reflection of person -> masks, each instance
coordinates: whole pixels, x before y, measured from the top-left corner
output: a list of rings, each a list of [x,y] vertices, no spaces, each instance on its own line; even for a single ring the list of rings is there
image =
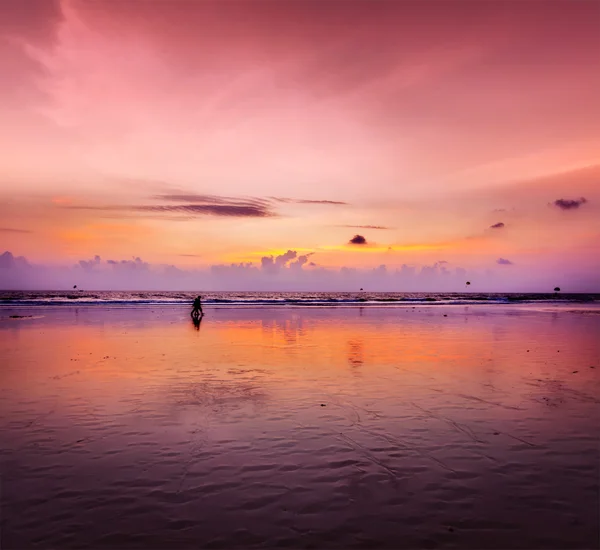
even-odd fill
[[[202,318],[202,315],[195,315],[197,316],[192,315],[192,321],[196,330],[199,330]]]
[[[197,296],[194,300],[193,304],[193,308],[191,314],[192,317],[198,317],[203,315],[203,312],[201,302],[201,296]]]

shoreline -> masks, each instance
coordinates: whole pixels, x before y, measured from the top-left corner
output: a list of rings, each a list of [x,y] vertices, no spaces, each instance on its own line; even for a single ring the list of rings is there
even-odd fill
[[[271,311],[316,310],[345,311],[376,310],[380,311],[429,310],[469,311],[501,313],[520,311],[547,313],[579,313],[600,314],[600,303],[554,302],[550,303],[537,301],[513,303],[483,303],[479,302],[469,303],[378,303],[374,302],[360,303],[339,303],[333,304],[317,303],[291,303],[269,304],[243,303],[228,304],[203,302],[202,306],[205,311],[229,311],[246,310]],[[103,309],[112,310],[150,310],[188,312],[192,310],[192,305],[185,303],[165,303],[155,302],[151,303],[121,302],[84,302],[80,303],[68,302],[55,303],[15,304],[0,303],[0,318],[5,316],[3,312],[39,310],[43,311],[81,309],[99,310]]]

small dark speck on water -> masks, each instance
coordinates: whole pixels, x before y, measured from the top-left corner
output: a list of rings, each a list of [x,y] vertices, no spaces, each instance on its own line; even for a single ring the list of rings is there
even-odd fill
[[[450,532],[454,532],[454,528],[452,527],[448,527],[448,531]]]
[[[530,350],[527,350],[527,352],[530,352]]]
[[[499,435],[499,432],[494,432],[494,435]]]
[[[447,317],[447,314],[442,315],[445,317]]]
[[[321,407],[325,407],[327,405],[325,404],[321,404]]]
[[[573,373],[578,373],[578,370],[574,370],[576,371],[573,371]]]

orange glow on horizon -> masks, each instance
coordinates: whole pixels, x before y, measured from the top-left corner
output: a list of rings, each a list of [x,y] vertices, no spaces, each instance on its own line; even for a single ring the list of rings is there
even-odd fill
[[[375,11],[368,0],[346,3],[264,2],[259,10],[244,2],[94,2],[59,0],[36,3],[24,10],[9,2],[1,15],[10,40],[0,41],[0,59],[8,85],[0,89],[0,218],[0,249],[40,264],[67,265],[96,256],[120,259],[138,256],[150,264],[209,270],[214,265],[253,262],[295,251],[298,257],[315,252],[301,270],[414,266],[425,268],[444,261],[459,270],[494,271],[496,279],[545,285],[549,266],[564,265],[563,275],[591,282],[599,268],[600,204],[600,90],[598,12],[595,2],[482,2],[477,5],[451,0],[433,9],[419,2],[382,2]],[[367,241],[362,247],[347,244],[357,233]]]

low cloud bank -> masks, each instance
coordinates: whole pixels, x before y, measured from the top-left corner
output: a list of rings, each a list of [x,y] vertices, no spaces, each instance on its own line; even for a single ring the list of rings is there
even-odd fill
[[[299,254],[294,250],[290,250],[277,256],[264,256],[259,264],[249,263],[237,263],[213,265],[205,269],[182,269],[172,265],[160,265],[150,264],[137,257],[125,260],[103,259],[97,255],[90,259],[83,259],[71,266],[57,267],[30,264],[25,258],[18,258],[7,252],[0,256],[0,289],[72,289],[74,285],[85,290],[249,290],[354,291],[363,288],[367,291],[408,291],[461,290],[468,272],[460,267],[451,268],[441,262],[428,266],[403,265],[399,268],[390,268],[384,264],[374,269],[359,269],[347,267],[336,269],[322,267],[310,259],[313,253]]]
[[[381,265],[375,268],[326,268],[312,261],[312,254],[299,254],[293,249],[280,255],[263,257],[260,263],[237,263],[213,265],[204,269],[182,269],[173,265],[151,264],[138,257],[127,259],[104,259],[99,256],[82,260],[70,266],[57,267],[33,264],[23,257],[17,257],[8,251],[0,256],[0,290],[69,290],[76,286],[82,290],[152,290],[223,291],[358,291],[361,287],[367,292],[385,291],[396,292],[464,292],[466,281],[472,282],[467,289],[471,292],[543,292],[556,285],[556,281],[570,281],[569,292],[599,291],[597,279],[586,274],[550,272],[526,273],[504,258],[490,262],[490,269],[470,270],[442,261],[429,265],[403,265],[396,267]],[[506,270],[505,265],[511,265],[511,270]]]

